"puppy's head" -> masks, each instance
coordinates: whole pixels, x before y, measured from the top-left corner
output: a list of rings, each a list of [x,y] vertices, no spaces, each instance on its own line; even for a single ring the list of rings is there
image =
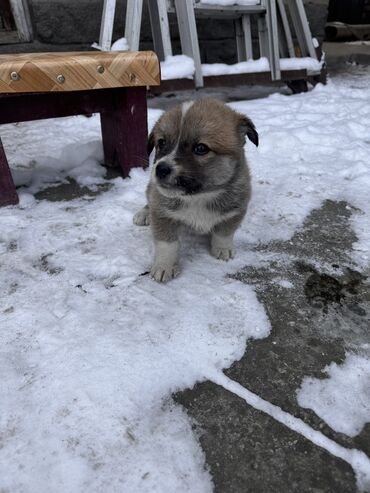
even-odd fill
[[[173,108],[162,115],[155,125],[149,137],[148,144],[148,154],[155,148],[155,158],[153,170],[153,179],[161,192],[168,196],[189,195],[214,191],[221,188],[233,178],[236,168],[243,160],[243,147],[247,137],[258,147],[258,134],[251,120],[218,101],[209,98],[197,101],[184,103]]]

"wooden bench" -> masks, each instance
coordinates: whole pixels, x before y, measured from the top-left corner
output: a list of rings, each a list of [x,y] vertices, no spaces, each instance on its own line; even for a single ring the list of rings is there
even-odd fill
[[[152,52],[96,52],[22,54],[12,55],[0,55],[0,124],[85,114],[100,113],[103,145],[106,166],[119,165],[122,170],[123,176],[127,176],[132,167],[144,167],[147,163],[146,143],[147,137],[147,111],[146,94],[147,86],[155,86],[160,84],[160,66],[156,55]],[[0,206],[18,204],[18,198],[4,150],[0,138]]]

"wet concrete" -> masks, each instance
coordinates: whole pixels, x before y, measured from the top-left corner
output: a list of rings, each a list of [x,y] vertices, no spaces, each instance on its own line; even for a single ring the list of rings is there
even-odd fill
[[[368,280],[351,261],[350,252],[356,237],[351,229],[350,220],[353,210],[347,203],[326,201],[320,209],[313,211],[291,241],[270,243],[256,248],[260,256],[260,267],[247,266],[230,277],[255,287],[258,299],[264,305],[272,326],[271,334],[265,339],[249,342],[245,356],[224,373],[231,378],[255,393],[304,421],[346,447],[356,447],[370,455],[370,424],[354,439],[332,430],[311,411],[298,407],[296,393],[305,376],[324,378],[322,369],[332,362],[340,363],[344,361],[346,351],[361,352],[362,345],[370,342],[370,286]],[[193,420],[213,478],[216,492],[357,492],[354,474],[350,466],[248,405],[240,398],[209,382],[205,382],[175,396],[176,401],[183,405]]]
[[[111,188],[111,184],[108,182],[98,185],[93,188],[79,185],[73,178],[67,177],[66,183],[62,183],[55,186],[48,187],[34,194],[37,200],[47,200],[52,202],[67,201],[82,197],[89,198],[93,198]],[[122,175],[119,168],[106,168],[106,172],[105,179],[110,180]]]

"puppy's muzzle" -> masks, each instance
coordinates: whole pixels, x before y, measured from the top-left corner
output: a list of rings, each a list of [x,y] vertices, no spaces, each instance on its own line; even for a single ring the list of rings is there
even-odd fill
[[[161,163],[156,166],[156,176],[159,180],[163,180],[171,174],[172,170],[171,166],[165,163]]]
[[[200,191],[202,187],[201,183],[196,179],[191,177],[183,176],[178,176],[176,180],[176,184],[178,187],[183,189],[187,194],[191,194],[196,193]]]

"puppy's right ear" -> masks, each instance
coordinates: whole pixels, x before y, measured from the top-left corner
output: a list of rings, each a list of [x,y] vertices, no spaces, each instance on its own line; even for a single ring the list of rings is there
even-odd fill
[[[154,136],[153,132],[151,132],[148,137],[147,146],[147,153],[149,157],[150,155],[153,150],[155,146]]]
[[[257,147],[258,147],[259,143],[259,137],[255,127],[253,123],[248,117],[241,115],[239,126],[240,124],[240,127],[241,131],[244,136],[247,136],[250,141]]]

